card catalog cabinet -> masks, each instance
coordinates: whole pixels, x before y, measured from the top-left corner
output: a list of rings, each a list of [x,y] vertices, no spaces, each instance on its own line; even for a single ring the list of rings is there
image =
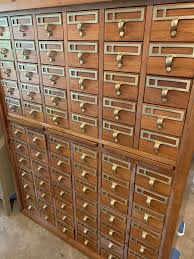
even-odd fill
[[[47,4],[22,3],[22,10],[17,10],[17,3],[2,4],[3,11],[0,15],[0,54],[1,112],[3,116],[7,143],[10,153],[20,208],[24,214],[83,252],[91,258],[120,259],[168,259],[175,229],[191,158],[191,147],[193,142],[194,106],[193,80],[194,74],[194,3],[183,3],[171,0],[169,4],[160,0],[142,5],[142,1],[120,3],[119,1],[104,1],[96,0],[94,4],[88,2],[82,6],[79,2],[73,1],[71,7],[62,1],[51,1]]]

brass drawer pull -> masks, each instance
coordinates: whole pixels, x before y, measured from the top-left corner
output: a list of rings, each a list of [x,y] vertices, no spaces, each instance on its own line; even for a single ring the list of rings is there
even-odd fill
[[[21,32],[22,32],[22,36],[25,36],[26,35],[25,31],[26,31],[28,27],[26,25],[22,25],[22,24],[18,26],[18,31]]]
[[[23,186],[24,189],[27,189],[28,187],[27,183],[26,185],[25,183]]]
[[[58,125],[60,124],[60,118],[56,116],[54,116],[53,119],[52,119],[55,124]]]
[[[14,133],[15,136],[20,137],[21,137],[22,133],[20,132],[22,131],[16,130]]]
[[[29,56],[31,52],[29,49],[23,49],[21,52],[22,56],[23,54],[23,59],[29,59]]]
[[[56,106],[57,106],[60,100],[60,98],[55,96],[56,97],[52,96],[54,97],[51,97],[51,102]]]
[[[90,231],[86,228],[84,228],[83,233],[86,234]]]
[[[43,206],[43,210],[46,210],[48,207],[45,203]]]
[[[33,73],[34,72],[26,71],[28,72],[24,72],[26,73],[24,74],[28,81],[29,80],[30,81],[32,79]]]
[[[151,205],[152,197],[148,196],[147,195],[146,204],[148,206],[150,206]]]
[[[114,182],[112,182],[111,187],[111,189],[115,191],[117,186],[118,186],[118,184]]]
[[[117,203],[115,199],[111,199],[110,204],[110,205],[114,207],[116,203]]]
[[[84,32],[84,28],[83,30],[84,23],[81,23],[81,22],[77,24],[77,29],[79,33],[80,37],[83,37],[85,33]]]
[[[121,53],[119,54],[118,54],[116,59],[117,61],[117,66],[118,68],[122,68],[123,64],[123,54]]]
[[[179,20],[180,19],[174,19],[171,21],[170,32],[171,37],[174,37],[172,38],[176,37],[178,24]]]
[[[45,185],[45,182],[44,181],[40,181],[39,185],[41,186]]]
[[[68,217],[64,215],[62,218],[62,221],[65,221],[67,218]]]
[[[110,250],[113,246],[113,243],[109,242],[108,247]]]
[[[147,222],[150,216],[149,214],[145,213],[144,216],[144,221]]]
[[[43,170],[44,168],[41,166],[40,165],[37,169],[39,172]]]
[[[85,208],[89,207],[88,206],[88,203],[85,202],[82,207]]]
[[[14,88],[9,88],[7,91],[9,95],[13,95],[14,91]]]
[[[25,162],[25,159],[21,157],[19,160],[20,163]]]
[[[85,89],[84,82],[85,79],[81,78],[80,78],[78,82],[79,85],[81,90],[84,90]]]
[[[52,25],[48,24],[45,24],[45,29],[47,33],[48,38],[49,37],[53,35],[53,29]]]
[[[113,223],[113,222],[115,218],[115,217],[111,215],[109,219],[109,222]]]
[[[60,191],[60,195],[61,197],[66,193],[64,191]]]
[[[85,61],[83,57],[84,56],[84,52],[79,52],[77,56],[79,60],[79,62],[82,66],[85,62]]]
[[[84,170],[83,170],[81,174],[82,177],[85,178],[86,178],[86,177],[88,174],[88,172]]]
[[[10,105],[9,108],[12,112],[16,112],[17,108],[18,107],[14,105]]]
[[[64,233],[68,230],[64,227],[62,231]]]
[[[25,196],[26,200],[29,200],[30,196],[31,195],[27,195]]]
[[[24,148],[22,146],[21,144],[18,144],[16,148],[17,149],[19,150]]]
[[[34,208],[30,205],[26,208],[29,210],[33,209]]]
[[[82,132],[86,132],[86,125],[87,127],[86,123],[81,123],[80,125],[80,129]]]
[[[82,192],[86,193],[89,189],[89,188],[85,186],[82,188]]]
[[[61,206],[61,209],[64,209],[66,206],[67,205],[63,203]]]
[[[41,157],[42,156],[40,152],[37,152],[35,155],[36,157],[40,159]]]
[[[27,174],[24,172],[21,174],[22,176],[23,177]]]
[[[125,34],[124,27],[126,22],[123,20],[121,21],[119,21],[118,24],[118,32],[120,37],[123,37]]]
[[[150,184],[152,188],[153,187],[156,179],[154,177],[150,177],[149,182],[149,186]]]
[[[6,77],[10,77],[11,71],[11,69],[3,69],[3,71],[2,71],[5,75]]]
[[[116,95],[119,96],[121,95],[121,85],[122,87],[123,83],[116,83],[115,85]]]
[[[119,120],[120,119],[119,114],[122,110],[121,108],[116,107],[114,111],[114,115],[116,120]]]
[[[114,140],[116,143],[119,142],[118,135],[119,137],[120,132],[118,131],[114,131],[113,135],[112,135],[114,139]]]
[[[59,176],[57,180],[61,182],[64,178],[63,176]]]
[[[88,216],[85,215],[83,218],[83,221],[87,221],[88,220]]]
[[[85,109],[86,103],[85,102],[81,102],[80,104],[81,112],[85,112],[87,110]]]
[[[118,166],[117,164],[113,164],[112,167],[112,172],[116,173]]]
[[[64,164],[64,162],[60,160],[57,162],[57,166],[60,167],[62,167]]]
[[[40,140],[36,137],[34,137],[32,141],[35,145],[38,145],[39,141]]]
[[[145,250],[145,247],[141,246],[139,251],[141,251],[139,252],[143,254]]]
[[[158,154],[159,153],[159,149],[161,144],[160,142],[155,141],[154,148],[154,150],[153,150],[155,154]]]
[[[57,76],[55,75],[49,75],[48,79],[50,80],[52,85],[56,84]]]
[[[168,55],[166,58],[165,63],[165,67],[167,72],[170,72],[172,69],[172,64],[174,56],[172,55]]]
[[[82,153],[80,158],[82,161],[86,161],[85,160],[87,156],[85,153]]]
[[[109,234],[108,232],[109,236],[113,236],[115,232],[114,230],[110,229]]]
[[[57,144],[55,148],[57,152],[58,151],[61,152],[62,146],[61,144]]]
[[[27,92],[27,95],[31,101],[32,99],[33,101],[35,93],[33,92]]]
[[[43,193],[41,194],[41,198],[43,198],[47,195],[44,193]]]
[[[148,233],[142,230],[142,239],[146,239]]]
[[[47,221],[49,218],[50,217],[46,216],[43,218]]]
[[[88,240],[84,240],[84,245],[88,245],[89,240],[88,242]]]
[[[113,255],[109,254],[108,257],[108,259],[113,259]]]
[[[55,57],[57,53],[56,51],[48,51],[47,54],[48,58],[49,56],[49,61],[53,62],[54,60],[55,62]]]
[[[156,124],[157,124],[157,128],[160,129],[164,128],[163,127],[163,124],[164,118],[158,118]]]
[[[5,28],[1,26],[0,29],[0,36],[3,36],[5,29]]]
[[[3,57],[7,57],[8,49],[4,48],[1,48],[0,50],[0,54],[1,53]]]

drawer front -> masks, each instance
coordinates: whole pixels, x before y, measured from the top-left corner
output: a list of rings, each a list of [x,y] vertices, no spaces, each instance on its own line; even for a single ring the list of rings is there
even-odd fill
[[[16,160],[18,167],[25,169],[29,169],[31,168],[30,163],[30,161],[28,157],[23,155],[17,154],[16,155]]]
[[[40,200],[38,202],[39,210],[43,211],[44,213],[48,215],[52,215],[53,217],[54,213],[53,207],[52,207],[49,205],[45,203]]]
[[[89,136],[96,138],[98,138],[98,119],[95,119],[91,117],[80,115],[73,113],[71,115],[71,129],[76,132]]]
[[[58,88],[52,88],[44,87],[44,91],[45,105],[58,108],[61,109],[67,110],[67,102],[66,91],[57,89]]]
[[[23,169],[19,169],[18,172],[20,179],[22,179],[26,184],[26,182],[33,185],[33,181],[32,174],[30,171]]]
[[[58,127],[65,128],[69,128],[68,116],[67,112],[63,110],[57,109],[46,107],[46,119],[47,123]]]
[[[20,79],[21,82],[33,83],[34,84],[39,84],[39,77],[38,68],[37,64],[18,63],[18,67]]]
[[[71,40],[78,40],[76,39],[83,40],[98,40],[99,38],[99,26],[98,11],[80,11],[78,12],[68,12],[67,15],[67,21],[68,39]]]
[[[102,157],[102,169],[103,171],[113,175],[118,178],[126,181],[130,181],[131,171],[132,165],[130,160],[128,157],[120,158],[118,159],[117,157],[104,153]]]
[[[25,141],[27,141],[27,137],[26,130],[25,128],[16,124],[11,123],[10,126],[10,128],[12,136],[18,139]]]
[[[84,94],[84,93],[75,92],[71,92],[71,108],[72,112],[77,113],[82,113],[82,114],[91,116],[98,117],[98,100],[97,96],[93,95]]]
[[[50,151],[66,157],[70,157],[70,143],[67,141],[54,136],[49,136],[49,141]]]
[[[41,177],[45,179],[49,179],[50,175],[48,166],[45,164],[37,160],[33,160],[32,158],[32,170],[40,175]]]
[[[22,92],[23,100],[28,101],[30,101],[40,104],[42,103],[42,99],[40,90],[40,86],[38,85],[34,85],[25,83],[21,83],[20,86]]]
[[[32,214],[36,215],[38,212],[37,207],[27,202],[24,202],[24,209],[25,209],[31,214]]]
[[[37,132],[36,131],[28,130],[27,129],[28,141],[29,143],[35,146],[45,149],[47,149],[46,144],[46,142],[45,135]]]
[[[119,258],[115,256],[111,253],[105,250],[106,249],[101,249],[101,254],[103,257],[103,258],[107,259],[111,258],[112,259],[119,259]]]
[[[102,177],[102,188],[107,191],[110,192],[111,192],[115,195],[117,195],[122,197],[126,199],[128,199],[129,193],[129,182],[124,181],[120,179],[114,177],[114,176],[107,174],[103,172]]]
[[[57,209],[62,212],[66,215],[70,216],[72,219],[73,215],[73,205],[69,203],[68,203],[65,201],[59,200],[57,200],[55,201],[56,205],[56,209]]]
[[[159,249],[160,245],[161,234],[158,233],[153,231],[148,228],[145,227],[140,224],[133,221],[131,224],[130,233],[132,236],[141,241],[157,249]]]
[[[87,166],[74,162],[73,165],[73,175],[80,179],[81,180],[85,181],[90,184],[96,185],[97,183],[97,170],[91,168]]]
[[[33,183],[28,183],[24,181],[21,181],[20,179],[20,186],[23,193],[24,193],[24,192],[32,195],[35,196],[35,193],[34,188],[32,184]]]
[[[118,258],[122,258],[123,256],[123,245],[116,243],[118,242],[112,241],[111,241],[103,236],[101,238],[101,247],[108,251],[109,252],[117,256]]]
[[[20,99],[20,95],[17,83],[18,82],[14,81],[3,79],[5,80],[1,80],[1,84],[3,88],[4,92],[4,95],[10,97],[8,96],[15,98]]]
[[[182,134],[184,124],[185,114],[186,113],[184,110],[180,110],[173,108],[166,108],[159,106],[144,104],[143,107],[141,123],[141,127],[149,130],[150,128],[155,131],[168,134],[177,136],[181,136]]]
[[[77,219],[78,221],[83,224],[90,227],[95,230],[97,229],[97,218],[94,216],[86,214],[83,212],[78,210],[76,211]]]
[[[109,121],[103,121],[103,140],[109,141],[110,142],[117,143],[117,144],[129,147],[132,147],[133,143],[133,127],[122,125],[117,123],[113,123]]]
[[[52,181],[56,183],[58,185],[65,189],[66,188],[72,189],[71,188],[72,184],[71,183],[71,176],[69,174],[61,173],[54,169],[53,168],[51,173]]]
[[[73,42],[68,42],[68,54],[69,66],[81,67],[88,68],[92,68],[97,69],[98,67],[98,43],[96,42],[91,42],[71,41]]]
[[[142,44],[140,43],[122,43],[106,42],[104,46],[104,69],[106,70],[110,70],[128,72],[140,72],[141,62],[141,54]]]
[[[3,60],[9,60],[13,61],[13,59],[14,61],[12,48],[11,41],[7,40],[3,40],[5,41],[0,41],[0,59]]]
[[[31,15],[28,15],[24,16],[17,16],[11,17],[11,24],[13,32],[14,39],[33,39],[35,38],[34,31],[33,23],[33,19]]]
[[[28,62],[37,63],[37,55],[35,43],[34,41],[16,41],[14,42],[15,46],[17,61],[24,62]]]
[[[37,198],[33,195],[26,192],[25,192],[21,194],[23,195],[22,196],[25,203],[26,202],[33,205],[35,208],[37,206],[36,199]]]
[[[161,105],[174,107],[181,108],[187,108],[188,103],[190,94],[191,86],[191,80],[187,79],[175,78],[166,77],[152,76],[147,76],[146,80],[146,84],[144,96],[144,101],[148,103],[158,104]]]
[[[38,39],[43,40],[47,39],[50,40],[62,40],[63,38],[63,29],[62,18],[62,14],[60,13],[52,13],[50,14],[44,14],[36,15],[36,19],[38,34]]]
[[[57,221],[57,228],[65,235],[71,238],[72,239],[74,239],[74,229],[69,226],[68,227],[60,221]]]
[[[71,218],[67,216],[61,212],[57,210],[56,213],[56,215],[57,219],[61,221],[61,223],[62,221],[65,227],[66,225],[68,229],[69,226],[70,228],[74,226],[74,222],[73,222],[72,218]]]
[[[139,75],[137,74],[126,73],[112,72],[106,72],[108,71],[104,72],[104,80],[103,91],[103,95],[109,97],[118,98],[136,101],[137,99],[138,93],[139,79]]]
[[[80,198],[78,193],[76,196],[76,204],[77,210],[78,208],[81,212],[82,210],[84,214],[85,213],[89,215],[95,215],[93,216],[97,215],[97,204],[88,200],[83,197]]]
[[[8,18],[6,17],[1,17],[0,20],[0,39],[10,39],[10,31],[8,22]]]
[[[145,10],[144,6],[139,8],[129,8],[109,9],[105,10],[105,40],[120,41],[143,41],[144,31],[144,22]]]
[[[148,208],[146,208],[138,204],[133,203],[135,204],[133,204],[132,214],[132,218],[136,219],[152,227],[157,231],[161,232],[163,228],[163,225],[165,217],[163,214],[159,213]]]
[[[151,41],[158,41],[181,42],[189,42],[189,41],[193,42],[194,36],[194,35],[191,28],[193,27],[194,23],[194,16],[193,14],[194,8],[192,4],[175,4],[173,5],[156,5],[154,8],[153,14],[153,18],[151,30]]]
[[[97,251],[97,247],[98,249],[97,245],[98,244],[93,241],[88,240],[87,238],[79,234],[78,233],[77,240],[86,247],[90,249],[95,251],[96,253]]]
[[[166,213],[168,204],[168,197],[164,196],[143,188],[136,185],[135,184],[134,201],[140,204],[141,204],[146,207],[146,206],[161,213]]]
[[[63,66],[65,65],[65,59],[63,41],[39,41],[39,46],[41,58],[41,63],[43,64],[47,64]]]
[[[78,235],[82,235],[84,238],[89,239],[89,240],[94,242],[95,244],[97,241],[97,231],[93,231],[92,229],[87,227],[84,225],[78,223],[77,228]]]
[[[78,91],[93,94],[98,94],[98,87],[99,89],[98,82],[98,71],[89,69],[80,69],[70,68],[69,71],[69,78],[70,90]]]
[[[51,166],[56,169],[61,171],[62,172],[67,173],[71,173],[71,164],[70,159],[65,157],[61,156],[51,153]]]
[[[28,156],[29,155],[29,151],[28,148],[27,143],[23,141],[15,139],[13,139],[13,144],[15,151],[20,153],[20,152],[24,155]]]
[[[110,238],[112,240],[117,242],[121,244],[124,244],[125,236],[125,232],[120,231],[120,229],[114,229],[107,225],[108,224],[102,223],[101,226],[101,233],[106,236]]]
[[[151,131],[141,130],[140,137],[139,149],[146,152],[150,153],[169,159],[169,156],[172,160],[176,160],[180,139],[178,138],[172,137],[168,135],[161,134],[152,132]]]
[[[172,175],[164,174],[157,171],[158,172],[155,171],[140,165],[138,165],[136,171],[136,177],[135,181],[138,185],[155,192],[168,196],[170,195],[173,177]]]
[[[48,183],[48,179],[44,180],[46,179],[43,180],[39,175],[35,174],[34,175],[36,187],[38,189],[44,191],[42,192],[50,193],[51,191],[51,187],[49,181]]]
[[[48,164],[48,156],[46,151],[36,147],[32,146],[29,147],[30,151],[30,152],[32,159],[34,159],[46,164]]]
[[[147,73],[150,74],[154,74],[170,76],[172,76],[193,77],[194,71],[193,67],[194,65],[194,44],[176,44],[168,43],[170,44],[162,43],[152,43],[149,47],[149,54],[147,66]]]
[[[121,101],[116,99],[103,98],[103,117],[105,120],[109,120],[126,124],[130,125],[134,125],[135,123],[136,107],[136,103],[132,102],[125,101]]]
[[[127,214],[128,208],[128,200],[121,198],[109,193],[103,191],[101,194],[101,202],[103,205],[115,210],[124,214]]]
[[[14,63],[10,61],[0,61],[0,71],[1,77],[2,79],[17,80],[15,68]]]
[[[75,179],[75,186],[76,192],[77,192],[81,195],[88,199],[90,199],[96,201],[97,199],[97,187],[96,187],[85,182],[78,179]]]
[[[6,97],[5,98],[5,102],[7,109],[7,113],[20,115],[22,116],[23,113],[22,112],[21,104],[20,100],[12,98]]]
[[[55,184],[54,185],[55,198],[60,199],[58,200],[63,199],[66,201],[71,204],[72,202],[72,192],[69,190],[65,188],[63,188]]]
[[[97,169],[98,164],[97,161],[98,156],[97,152],[91,149],[87,148],[77,145],[74,144],[73,147],[73,157],[74,161],[78,162],[78,163],[90,166]]]
[[[54,87],[62,89],[66,89],[66,84],[65,69],[62,67],[54,66],[42,65],[41,67],[41,71],[42,75],[43,85],[51,87]]]
[[[56,225],[55,224],[55,219],[54,215],[48,215],[50,214],[43,212],[45,211],[40,211],[40,218],[44,220],[50,224]]]
[[[113,228],[120,230],[122,230],[123,234],[125,232],[127,220],[126,217],[116,214],[115,213],[115,212],[108,210],[104,208],[102,208],[101,211],[101,222],[102,222],[108,225]]]
[[[46,190],[41,190],[41,188],[37,188],[37,187],[36,185],[36,190],[38,199],[42,200],[44,203],[51,204],[52,206],[53,202],[52,197],[50,193],[46,192],[44,191]]]

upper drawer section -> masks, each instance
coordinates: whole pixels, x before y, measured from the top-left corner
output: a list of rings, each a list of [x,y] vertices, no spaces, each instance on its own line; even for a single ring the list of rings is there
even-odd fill
[[[67,20],[68,38],[70,40],[98,40],[99,36],[99,24],[98,11],[84,11],[80,12],[68,12],[67,15]]]
[[[154,7],[153,15],[153,19],[151,31],[151,41],[167,41],[182,42],[180,41],[189,42],[193,42],[194,40],[194,33],[193,29],[194,25],[194,5],[193,3],[191,4],[183,4],[163,5],[159,5]]]
[[[11,23],[13,30],[13,34],[15,39],[34,39],[34,30],[32,17],[31,15],[27,15],[25,16],[17,16],[11,17]]]
[[[10,33],[8,21],[7,17],[1,17],[0,20],[0,39],[10,39]]]
[[[127,41],[143,41],[144,29],[144,23],[145,9],[144,7],[141,7],[137,8],[129,8],[113,9],[109,9],[105,10],[105,40],[122,41],[120,40]]]
[[[44,14],[36,15],[36,20],[38,32],[38,38],[42,40],[51,39],[59,40],[63,40],[63,31],[62,14],[60,13],[53,13],[51,14]]]

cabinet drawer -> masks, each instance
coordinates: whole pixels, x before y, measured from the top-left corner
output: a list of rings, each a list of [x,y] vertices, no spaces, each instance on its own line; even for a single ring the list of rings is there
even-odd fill
[[[81,195],[88,199],[95,200],[97,200],[97,187],[89,184],[85,182],[78,179],[75,179],[75,188],[76,192],[77,192]]]
[[[131,163],[130,159],[127,157],[120,158],[118,159],[117,157],[104,153],[102,157],[102,169],[103,171],[113,175],[118,178],[126,181],[130,181],[131,171],[132,166]]]
[[[140,43],[125,43],[119,42],[121,43],[111,42],[106,42],[104,46],[104,69],[107,70],[112,70],[128,72],[140,72],[141,64],[141,60],[142,44]]]
[[[45,190],[40,190],[42,189],[36,186],[36,190],[38,199],[42,200],[43,202],[49,204],[53,204],[52,196],[51,193],[45,192]]]
[[[70,68],[69,71],[69,80],[70,90],[72,90],[89,93],[92,94],[98,94],[98,75],[98,71],[89,69],[78,69]]]
[[[146,188],[158,193],[169,196],[171,191],[172,180],[173,180],[172,174],[167,174],[161,173],[157,171],[157,172],[148,168],[146,168],[143,166],[138,165],[136,171],[136,177],[135,182],[139,185]]]
[[[52,169],[51,173],[52,181],[53,182],[55,182],[58,186],[59,184],[62,188],[66,189],[65,188],[71,189],[72,184],[71,181],[71,175],[69,174],[63,173],[65,172],[61,173],[62,172],[55,170],[57,169]]]
[[[49,214],[41,210],[40,213],[40,218],[46,221],[47,222],[49,223],[47,224],[51,224],[55,225],[55,218],[53,213],[53,215],[49,215]]]
[[[124,244],[125,236],[125,232],[120,231],[120,229],[118,229],[112,228],[103,222],[101,224],[101,233],[106,236],[110,238],[112,240],[117,242],[121,244]]]
[[[96,185],[97,183],[97,170],[91,168],[87,166],[74,162],[73,163],[73,175],[82,180],[87,182],[87,183]]]
[[[78,40],[76,39],[83,40],[98,40],[99,36],[99,28],[98,11],[80,11],[78,12],[68,12],[67,15],[67,21],[68,39],[71,40]]]
[[[74,239],[74,229],[72,227],[68,226],[68,227],[60,221],[58,219],[57,224],[57,228],[65,235],[66,235],[71,238]]]
[[[139,149],[145,152],[151,153],[168,159],[171,158],[172,160],[176,160],[180,139],[178,138],[172,137],[168,135],[161,134],[149,131],[143,130],[141,130],[140,138]]]
[[[86,115],[93,116],[97,117],[98,115],[98,100],[97,96],[93,95],[84,94],[84,93],[75,92],[71,92],[71,108],[72,112],[78,113],[82,113]]]
[[[87,148],[77,145],[73,144],[73,157],[74,161],[75,161],[82,164],[90,166],[97,169],[98,164],[97,160],[98,157],[97,152],[91,149]]]
[[[88,136],[95,137],[93,138],[98,138],[98,119],[93,118],[91,117],[80,115],[73,113],[71,115],[71,129],[76,132],[87,135]]]
[[[16,160],[18,167],[26,169],[31,169],[30,162],[30,160],[28,156],[21,155],[17,153],[16,156]]]
[[[40,147],[36,147],[31,145],[29,148],[31,156],[31,158],[39,161],[43,163],[48,164],[48,158],[47,151],[44,150],[39,148]]]
[[[126,73],[112,72],[106,72],[108,71],[104,72],[104,77],[103,94],[104,96],[118,98],[136,101],[137,99],[138,93],[139,79],[139,75],[137,74]]]
[[[134,202],[132,212],[132,218],[139,220],[152,227],[157,231],[159,231],[161,232],[163,228],[164,218],[165,220],[165,215],[152,210],[148,208],[146,208],[138,204],[135,204]]]
[[[58,127],[65,128],[69,128],[69,125],[68,116],[67,112],[63,110],[57,109],[46,107],[46,119],[47,123]]]
[[[62,40],[63,38],[63,29],[62,18],[62,14],[60,13],[52,13],[50,14],[44,14],[36,15],[36,19],[38,34],[38,39],[43,40],[47,39],[50,40]]]
[[[42,75],[43,85],[47,86],[54,87],[62,89],[66,89],[66,84],[65,69],[62,67],[54,66],[42,65],[41,68]]]
[[[122,180],[111,175],[107,174],[103,172],[102,177],[102,188],[107,191],[109,192],[113,192],[114,194],[122,197],[126,199],[128,199],[129,193],[129,189],[130,183]]]
[[[145,92],[144,97],[144,101],[148,103],[158,104],[166,106],[168,106],[180,108],[187,108],[188,103],[190,94],[191,84],[191,80],[187,79],[175,78],[165,77],[151,76],[147,76],[146,81]]]
[[[133,131],[134,131],[133,127],[128,126],[108,121],[103,121],[103,140],[109,141],[121,145],[129,147],[132,147],[133,143]]]
[[[29,143],[36,146],[40,148],[47,149],[46,144],[46,142],[45,135],[32,130],[27,130],[28,140]]]
[[[105,10],[105,40],[119,41],[123,40],[124,41],[143,41],[144,31],[144,19],[145,9],[144,7],[140,7],[138,8],[129,8],[109,9]]]
[[[34,39],[34,34],[33,19],[31,15],[28,15],[24,16],[17,16],[11,17],[11,24],[13,32],[14,39]]]
[[[10,31],[8,22],[8,18],[6,17],[0,17],[0,40],[5,39],[10,39]]]
[[[0,41],[0,59],[3,60],[8,60],[12,61],[14,60],[13,55],[12,47],[11,42],[12,41],[6,40],[2,40],[4,41]]]
[[[128,251],[128,257],[126,258],[131,259],[137,259],[135,258],[141,259],[145,259],[145,257],[134,251],[130,249]]]
[[[103,98],[103,117],[105,120],[109,120],[126,124],[130,125],[134,125],[135,123],[136,107],[136,103],[127,101],[123,101],[115,99]]]
[[[63,221],[63,225],[71,228],[72,226],[73,228],[74,224],[73,219],[67,216],[61,212],[57,210],[56,213],[56,215],[57,219],[61,221],[62,223]]]
[[[38,202],[39,209],[44,212],[44,213],[48,215],[52,215],[53,217],[54,213],[53,207],[52,207],[49,205],[45,203],[40,200]]]
[[[2,79],[17,80],[15,67],[13,62],[9,61],[0,61],[0,71],[1,77]]]
[[[9,96],[15,98],[20,99],[20,95],[18,86],[16,81],[14,81],[3,79],[5,80],[1,80],[1,84],[3,88],[4,92],[5,97],[6,96]]]
[[[51,136],[49,136],[49,141],[50,151],[66,157],[70,157],[70,143],[68,141],[64,140],[59,137]]]
[[[34,187],[32,183],[28,183],[24,181],[20,180],[20,186],[22,190],[22,193],[25,193],[23,192],[33,195],[35,195]]]
[[[145,227],[140,224],[133,221],[131,224],[130,233],[132,236],[141,241],[144,242],[149,245],[157,249],[159,249],[160,245],[161,234],[160,234],[149,229]]]
[[[26,192],[22,193],[22,195],[24,202],[28,202],[34,206],[36,207],[37,205],[36,201],[36,197],[33,195]]]
[[[41,59],[41,63],[44,64],[49,64],[63,66],[65,65],[65,59],[63,41],[39,41],[39,46]]]
[[[48,165],[45,164],[39,161],[35,160],[32,159],[32,170],[40,175],[41,177],[45,179],[49,179],[50,175]]]
[[[29,183],[33,185],[33,181],[32,174],[30,171],[23,169],[19,169],[18,172],[18,174],[20,178],[21,179],[25,182]]]
[[[17,139],[13,139],[13,145],[16,152],[20,152],[24,155],[28,156],[29,154],[27,143],[23,141]]]
[[[123,258],[123,245],[119,244],[118,243],[114,241],[110,241],[110,240],[103,236],[101,238],[101,247],[113,254],[120,258]]]
[[[51,158],[50,156],[51,162],[51,166],[56,169],[62,171],[60,172],[71,173],[71,163],[69,158],[62,156],[61,156],[51,153]]]
[[[78,235],[82,235],[84,238],[89,239],[89,240],[94,242],[95,244],[97,241],[97,231],[92,230],[92,229],[85,226],[86,225],[80,224],[78,222],[77,229]]]
[[[6,97],[5,98],[5,102],[7,109],[7,113],[10,114],[14,114],[21,115],[22,117],[23,112],[22,114],[22,109],[20,100],[12,98]]]
[[[25,209],[31,214],[35,214],[35,216],[38,212],[37,207],[36,206],[29,203],[25,201],[24,204],[24,209]]]
[[[173,5],[156,5],[154,8],[153,14],[153,18],[151,30],[151,41],[158,41],[185,42],[189,42],[189,41],[193,42],[194,36],[192,29],[194,25],[194,14],[193,16],[194,9],[193,4],[175,4]]]
[[[67,110],[67,102],[66,91],[55,88],[44,87],[44,91],[45,105],[53,107],[56,107],[62,109]]]
[[[24,141],[28,141],[27,140],[26,128],[13,123],[11,123],[10,126],[10,128],[12,136]]]
[[[182,134],[184,123],[185,116],[185,112],[184,110],[180,110],[173,108],[166,108],[159,106],[144,104],[143,107],[141,123],[141,127],[145,129],[151,129],[155,131],[168,134],[177,136],[181,136]]]
[[[96,42],[91,42],[71,41],[73,42],[68,42],[68,54],[69,66],[83,67],[86,68],[98,68],[98,43]]]
[[[38,85],[34,85],[25,83],[21,83],[20,85],[22,93],[23,99],[23,100],[28,101],[30,101],[40,104],[42,103],[42,99],[40,90],[40,86]]]
[[[54,185],[55,198],[60,199],[58,200],[62,199],[68,202],[68,203],[72,203],[72,192],[69,190],[65,188],[63,188],[55,184]]]
[[[20,79],[21,82],[33,83],[34,84],[39,84],[39,75],[38,68],[37,64],[18,63],[18,67]]]
[[[37,63],[37,55],[35,43],[34,41],[16,41],[14,42],[15,46],[17,61],[24,62],[28,62]]]
[[[97,243],[96,243],[93,241],[88,240],[87,238],[83,236],[78,233],[77,240],[85,246],[90,249],[95,251],[96,253],[97,251],[97,247],[98,249]]]
[[[44,179],[43,181],[42,176],[41,178],[38,174],[34,174],[36,189],[42,190],[43,192],[50,193],[51,191],[51,186],[49,182],[48,183],[48,179]]]
[[[147,73],[150,74],[154,74],[170,76],[172,76],[193,77],[194,71],[193,66],[194,68],[194,44],[176,44],[168,43],[170,44],[162,43],[153,43],[149,45],[149,54],[147,66]]]
[[[97,228],[97,218],[95,216],[91,215],[90,216],[84,212],[77,210],[76,212],[77,218],[77,220],[81,223],[94,229],[95,231]]]
[[[121,198],[107,192],[103,191],[102,190],[101,197],[101,202],[103,205],[115,210],[124,214],[127,214],[128,210],[128,200]]]
[[[129,247],[131,250],[140,254],[145,258],[153,259],[157,259],[158,257],[158,251],[155,249],[154,248],[145,246],[145,244],[133,237],[131,237],[129,243]]]
[[[71,204],[65,201],[60,200],[56,199],[58,200],[55,200],[56,205],[56,209],[62,212],[66,215],[71,216],[69,217],[73,218],[73,206],[71,202]]]
[[[85,213],[89,215],[97,215],[97,204],[94,202],[92,202],[88,200],[83,197],[80,198],[79,194],[77,194],[76,197],[76,208],[80,210],[81,212],[82,210],[84,214]]]
[[[105,250],[106,249],[101,249],[101,254],[103,258],[108,259],[119,259],[119,258],[115,256],[111,253]]]
[[[147,206],[152,209],[157,211],[161,213],[166,213],[168,204],[168,197],[164,196],[143,188],[136,185],[135,184],[134,198],[134,202],[140,203],[141,204],[146,207]]]
[[[118,214],[114,214],[116,213],[110,210],[105,209],[107,208],[101,208],[101,222],[102,222],[116,229],[118,229],[124,233],[125,232],[127,220],[126,217],[123,216]]]

